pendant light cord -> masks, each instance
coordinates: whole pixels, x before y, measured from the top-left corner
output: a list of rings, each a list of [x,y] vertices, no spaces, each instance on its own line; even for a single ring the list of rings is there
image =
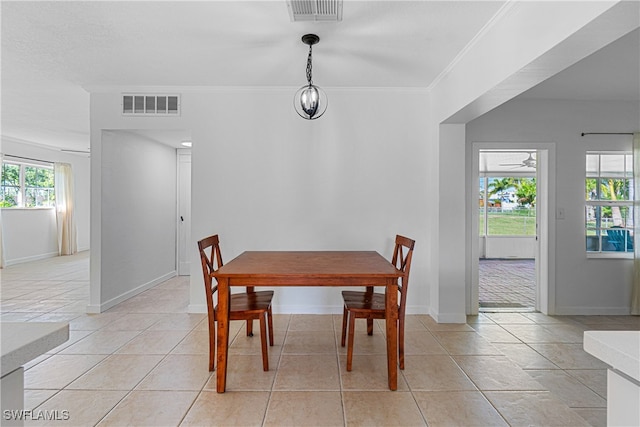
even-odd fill
[[[309,51],[307,63],[306,72],[307,80],[310,87],[312,84],[312,45],[309,45]]]

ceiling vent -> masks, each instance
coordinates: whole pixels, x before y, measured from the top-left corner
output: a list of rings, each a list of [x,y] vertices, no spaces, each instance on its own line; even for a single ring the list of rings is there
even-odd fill
[[[138,115],[147,116],[152,115],[156,116],[167,115],[180,115],[180,95],[174,95],[123,94],[121,109],[123,115]]]
[[[343,0],[287,0],[287,4],[290,16],[292,22],[305,21],[342,21],[342,12]]]

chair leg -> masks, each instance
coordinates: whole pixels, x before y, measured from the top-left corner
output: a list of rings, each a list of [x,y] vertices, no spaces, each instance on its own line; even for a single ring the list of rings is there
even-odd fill
[[[347,371],[351,371],[352,369],[353,350],[354,344],[355,320],[356,318],[352,312],[349,318],[349,332],[348,336],[347,359]]]
[[[341,346],[344,347],[346,342],[347,322],[349,313],[346,307],[346,305],[343,309],[342,330],[341,342]]]
[[[260,332],[262,352],[263,366],[263,371],[268,371],[269,369],[268,355],[267,344],[266,319],[266,313],[263,313],[260,317]]]
[[[373,329],[374,321],[372,318],[368,318],[367,321],[367,334],[371,336],[373,333]]]
[[[253,335],[253,319],[248,319],[246,322],[246,332],[247,336],[252,337]]]
[[[213,371],[215,364],[216,340],[216,326],[215,321],[210,321],[209,324],[209,371]]]
[[[274,344],[273,325],[273,321],[272,310],[270,306],[267,313],[268,317],[267,319],[268,321],[269,343],[272,347]]]
[[[401,370],[404,370],[404,319],[400,318],[398,322],[398,338],[399,360],[399,366]]]

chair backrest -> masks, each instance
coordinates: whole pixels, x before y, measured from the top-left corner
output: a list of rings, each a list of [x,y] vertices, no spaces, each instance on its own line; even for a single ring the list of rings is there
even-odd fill
[[[395,241],[395,245],[392,258],[392,262],[396,268],[403,272],[401,279],[398,284],[398,288],[400,293],[399,312],[399,317],[404,317],[408,287],[410,269],[415,241],[406,237],[397,234]]]
[[[213,287],[211,274],[221,267],[222,267],[223,263],[221,255],[218,235],[216,234],[205,238],[199,241],[198,244],[202,267],[208,308],[210,313],[213,313],[214,308],[213,295],[217,290],[217,283]]]

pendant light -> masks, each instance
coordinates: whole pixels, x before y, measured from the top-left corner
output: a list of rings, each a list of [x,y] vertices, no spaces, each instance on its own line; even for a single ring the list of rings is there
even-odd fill
[[[313,85],[312,78],[312,45],[319,43],[319,37],[314,34],[307,34],[302,37],[302,43],[309,45],[309,50],[306,70],[307,84],[299,89],[294,96],[294,107],[297,113],[304,119],[313,120],[322,116],[326,110],[328,102],[325,92],[320,87]]]

